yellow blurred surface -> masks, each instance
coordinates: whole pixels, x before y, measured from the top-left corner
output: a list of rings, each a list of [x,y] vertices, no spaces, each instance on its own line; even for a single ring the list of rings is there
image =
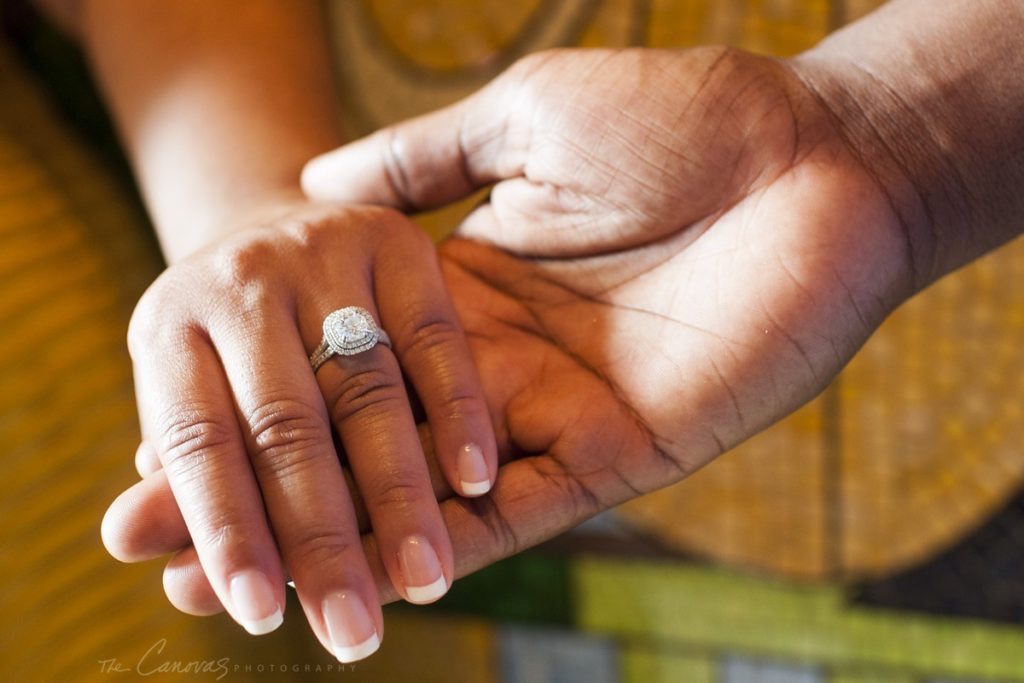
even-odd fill
[[[330,661],[309,635],[294,605],[282,632],[256,641],[222,618],[200,620],[175,613],[159,591],[159,566],[118,566],[99,544],[99,522],[108,501],[134,479],[132,456],[138,439],[124,331],[135,299],[160,268],[142,215],[91,151],[72,134],[6,52],[0,51],[0,428],[0,670],[4,680],[113,680],[99,664],[112,658],[131,668],[152,647],[166,639],[165,650],[149,662],[231,659],[231,666],[283,663],[325,667]],[[881,574],[924,560],[969,532],[1018,489],[1024,470],[1020,339],[1024,330],[1024,244],[1015,244],[944,280],[893,316],[824,396],[683,483],[628,505],[621,514],[671,547],[723,562],[806,579]],[[558,45],[649,45],[669,47],[721,41],[765,53],[790,54],[814,44],[838,22],[863,13],[879,2],[810,0],[625,0],[587,1],[336,0],[328,11],[347,127],[355,135],[451,101],[480,86],[523,53]],[[397,615],[386,656],[348,680],[490,680],[492,629],[482,622],[420,621]],[[656,660],[639,650],[628,655],[623,666],[640,680],[712,679],[708,665],[683,653]],[[464,205],[422,219],[436,236],[456,223]],[[444,661],[460,661],[458,669],[445,670]]]

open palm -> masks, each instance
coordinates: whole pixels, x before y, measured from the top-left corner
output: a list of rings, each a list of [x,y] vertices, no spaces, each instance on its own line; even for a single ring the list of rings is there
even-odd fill
[[[509,252],[454,241],[446,247],[452,290],[468,329],[481,337],[476,354],[490,392],[509,391],[498,403],[510,438],[529,453],[551,453],[545,474],[572,493],[581,510],[593,511],[675,480],[795,409],[820,391],[874,329],[913,287],[912,248],[883,188],[840,134],[838,124],[788,63],[711,48],[685,51],[557,51],[529,57],[473,97],[440,111],[385,130],[311,162],[303,180],[314,197],[377,202],[405,208],[429,207],[451,201],[486,183],[495,183],[488,201],[469,214],[459,233]],[[507,388],[518,377],[519,394]]]
[[[408,209],[440,205],[494,182],[489,199],[470,214],[458,232],[477,244],[455,240],[445,246],[449,284],[474,348],[506,448],[534,457],[504,467],[495,502],[505,521],[496,530],[516,531],[517,539],[499,538],[502,552],[510,552],[571,525],[591,513],[675,481],[795,409],[821,391],[885,317],[915,287],[909,238],[882,187],[841,134],[838,123],[791,64],[711,47],[686,51],[556,51],[529,57],[471,98],[440,111],[396,126],[315,160],[306,169],[304,184],[313,197],[375,202]]]

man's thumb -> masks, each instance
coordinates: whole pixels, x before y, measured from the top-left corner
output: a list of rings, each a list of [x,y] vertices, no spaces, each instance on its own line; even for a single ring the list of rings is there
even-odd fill
[[[407,211],[422,210],[444,205],[468,195],[484,185],[519,173],[523,165],[507,158],[505,136],[507,111],[502,111],[489,89],[480,92],[446,108],[382,129],[366,137],[314,158],[305,165],[301,178],[302,188],[310,199],[384,205]]]

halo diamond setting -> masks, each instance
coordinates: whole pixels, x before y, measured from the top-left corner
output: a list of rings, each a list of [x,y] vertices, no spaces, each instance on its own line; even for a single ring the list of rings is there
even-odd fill
[[[324,322],[323,327],[324,338],[332,352],[341,355],[353,355],[368,350],[378,343],[380,337],[376,322],[366,310],[354,306],[337,310],[328,315]]]
[[[325,319],[323,325],[323,338],[319,346],[308,358],[315,373],[328,359],[335,355],[352,356],[372,349],[379,343],[390,348],[391,343],[387,333],[379,327],[371,313],[361,307],[349,306],[330,313]]]

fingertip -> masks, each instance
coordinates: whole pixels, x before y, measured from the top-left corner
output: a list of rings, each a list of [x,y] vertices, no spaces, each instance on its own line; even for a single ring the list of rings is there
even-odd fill
[[[379,624],[379,607],[376,618],[371,612],[367,604],[356,591],[347,590],[329,594],[322,603],[321,612],[327,634],[327,645],[336,658],[343,663],[350,663],[361,660],[376,652],[381,643],[381,630]]]
[[[449,585],[446,578],[442,575],[432,583],[424,586],[406,586],[405,588],[409,602],[416,604],[427,604],[435,602],[445,595],[449,589]]]
[[[162,469],[162,464],[156,451],[148,441],[143,440],[139,445],[136,452],[134,461],[137,472],[140,477],[144,479],[158,470]]]
[[[156,550],[147,546],[146,541],[152,538],[148,533],[139,534],[140,528],[152,531],[153,519],[145,509],[150,501],[148,482],[144,479],[118,495],[106,510],[101,522],[100,533],[103,544],[111,556],[123,563],[133,563],[147,560],[174,548],[167,548]],[[157,533],[151,535],[159,538],[157,545],[163,545],[163,529],[157,524]]]
[[[169,602],[178,610],[194,616],[210,616],[226,611],[211,586],[193,548],[188,548],[175,555],[166,565],[163,574],[163,587]]]
[[[407,602],[418,604],[426,604],[434,602],[446,594],[450,586],[440,555],[433,545],[425,536],[414,535],[403,540],[398,549],[398,565]]]
[[[263,572],[251,568],[238,573],[229,580],[229,594],[233,609],[233,614],[237,621],[252,635],[264,635],[277,629],[283,622],[283,608],[277,597],[277,592],[269,579]]]
[[[320,201],[329,201],[343,199],[339,190],[341,184],[336,177],[335,169],[339,167],[335,160],[340,150],[333,150],[310,159],[304,166],[300,175],[300,187],[309,199]]]
[[[489,467],[481,446],[476,443],[471,442],[462,446],[456,456],[456,466],[460,493],[467,497],[477,497],[488,493],[492,486]]]
[[[313,158],[305,164],[300,174],[300,186],[308,198],[315,201],[336,202],[345,202],[396,207],[405,207],[406,202],[402,192],[403,188],[395,187],[392,175],[385,166],[385,156],[381,150],[390,128],[370,136],[357,140]]]
[[[492,486],[490,480],[483,480],[485,481],[473,482],[460,481],[461,492],[464,497],[478,497],[486,494],[491,490]]]
[[[121,499],[129,493],[126,491],[119,495],[106,510],[102,518],[100,530],[101,540],[108,553],[117,560],[124,563],[129,563],[133,561],[133,555],[126,550],[124,527],[122,521],[122,511],[123,505]]]
[[[333,653],[340,662],[345,664],[357,662],[366,658],[373,654],[379,649],[381,642],[379,635],[373,632],[365,641],[357,645],[350,646],[340,645],[335,647]]]
[[[134,484],[115,498],[104,514],[100,528],[101,539],[108,552],[120,562],[132,563],[149,560],[178,550],[190,544],[190,535],[180,511],[162,470]]]

